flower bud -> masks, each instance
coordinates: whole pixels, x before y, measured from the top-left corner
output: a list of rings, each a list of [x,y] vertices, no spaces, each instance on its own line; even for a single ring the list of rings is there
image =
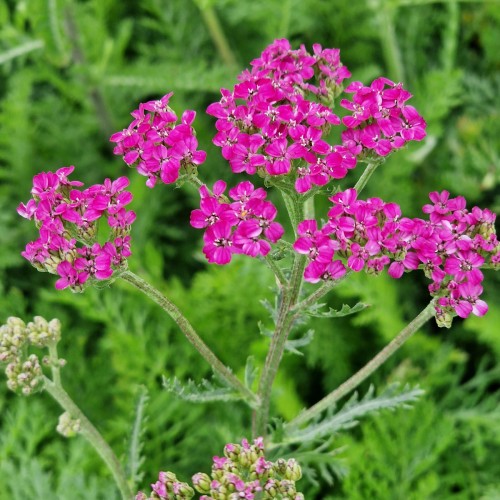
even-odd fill
[[[281,458],[277,460],[274,465],[274,469],[279,475],[284,476],[286,472],[287,462],[283,459]]]
[[[7,384],[8,388],[15,392],[20,390],[22,394],[27,396],[32,394],[32,393],[42,389],[43,385],[43,373],[37,356],[32,353],[24,363],[19,357],[15,359],[6,367],[6,374],[8,379]]]
[[[22,348],[26,344],[27,340],[26,326],[20,318],[13,317],[9,317],[6,324],[0,327],[0,362],[9,362],[20,356]]]
[[[64,413],[60,415],[58,423],[56,430],[63,436],[68,438],[73,437],[79,433],[81,429],[81,424],[80,419],[73,419],[68,412],[64,412]]]
[[[239,455],[241,450],[241,446],[236,444],[230,443],[228,443],[224,448],[224,454],[225,456],[233,461],[237,461],[238,455]]]
[[[264,487],[264,491],[268,497],[273,498],[277,497],[278,493],[278,485],[275,479],[269,479],[266,483]]]
[[[280,493],[281,493],[287,497],[290,497],[296,494],[296,490],[294,481],[290,481],[290,480],[285,479],[279,482],[279,486],[278,488]]]
[[[285,473],[285,478],[290,480],[293,481],[297,481],[301,479],[302,475],[302,473],[301,468],[296,460],[292,458],[287,461]]]
[[[453,315],[448,309],[444,308],[436,308],[436,313],[435,317],[436,321],[438,327],[444,327],[449,329],[451,327],[453,319]]]
[[[192,480],[194,488],[200,493],[209,493],[210,491],[210,485],[211,481],[209,476],[206,474],[201,472],[194,475],[193,474]]]
[[[41,316],[35,316],[33,322],[28,323],[27,328],[27,332],[29,340],[32,344],[38,347],[44,347],[51,343],[56,343],[60,340],[61,332],[61,325],[59,319],[53,319],[49,322]]]

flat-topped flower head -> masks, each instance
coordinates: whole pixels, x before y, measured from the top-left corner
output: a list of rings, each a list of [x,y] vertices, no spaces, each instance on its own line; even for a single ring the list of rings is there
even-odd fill
[[[127,208],[132,200],[132,194],[126,190],[130,182],[125,176],[115,180],[105,179],[103,184],[97,184],[83,190],[75,189],[84,185],[80,182],[67,179],[75,167],[66,167],[55,172],[44,172],[36,175],[33,180],[32,199],[25,204],[21,203],[18,208],[18,213],[22,216],[34,221],[39,231],[39,238],[27,244],[23,255],[36,269],[60,276],[55,285],[57,289],[69,288],[74,291],[81,291],[91,283],[110,279],[115,271],[124,270],[127,265],[126,258],[131,255],[129,234],[136,214]],[[103,246],[97,241],[107,239]]]
[[[426,135],[426,122],[414,107],[405,104],[411,97],[410,93],[404,89],[401,83],[395,83],[384,77],[374,80],[370,86],[365,86],[360,82],[352,82],[344,91],[352,94],[352,100],[342,99],[340,105],[351,112],[341,120],[348,129],[342,133],[343,145],[350,149],[352,153],[361,158],[374,159],[378,157],[384,157],[402,147],[410,141],[422,141]]]
[[[245,180],[229,190],[229,197],[233,202],[226,198],[224,194],[226,183],[222,181],[216,181],[211,193],[205,185],[199,189],[200,197],[200,208],[191,212],[190,222],[193,227],[205,230],[203,252],[209,262],[223,265],[230,262],[233,254],[242,254],[253,257],[266,256],[271,249],[271,244],[279,241],[284,233],[284,229],[275,219],[277,215],[277,208],[269,201],[265,200],[267,193],[263,188],[255,188],[253,184]]]
[[[433,204],[426,204],[423,208],[424,213],[429,214],[429,220],[403,218],[401,209],[396,203],[387,203],[378,198],[359,200],[355,189],[349,189],[330,197],[333,205],[328,214],[328,221],[319,229],[315,220],[304,220],[297,227],[298,238],[293,245],[295,251],[307,256],[308,260],[303,279],[312,283],[339,279],[346,274],[346,269],[356,272],[365,271],[370,274],[378,274],[388,266],[389,276],[399,279],[405,272],[421,269],[432,282],[429,286],[429,291],[436,300],[437,322],[443,326],[449,326],[454,315],[465,318],[472,314],[483,316],[487,311],[487,304],[479,298],[483,290],[481,284],[484,278],[481,268],[487,266],[497,268],[500,261],[500,247],[494,228],[495,214],[488,210],[475,207],[469,212],[466,208],[466,200],[462,197],[451,198],[448,191],[430,193],[429,197]]]
[[[131,167],[135,167],[140,175],[147,177],[146,185],[151,188],[155,186],[158,180],[166,184],[175,183],[181,175],[192,175],[196,170],[206,159],[206,151],[199,150],[195,132],[192,124],[196,115],[195,111],[187,110],[182,114],[180,124],[175,113],[168,105],[173,93],[169,93],[160,99],[140,104],[139,109],[131,113],[134,119],[128,128],[111,136],[110,141],[116,143],[114,153],[122,156],[126,164]]]
[[[222,153],[234,173],[258,174],[264,177],[286,176],[292,178],[298,192],[304,193],[316,186],[326,185],[332,177],[329,165],[325,165],[325,157],[333,150],[324,138],[332,126],[338,126],[341,122],[331,109],[333,101],[342,88],[342,81],[351,75],[340,61],[338,49],[322,49],[320,45],[314,45],[314,54],[308,53],[303,45],[297,50],[292,49],[288,40],[282,39],[274,42],[264,50],[260,57],[251,62],[251,69],[243,72],[233,90],[221,89],[221,100],[208,106],[207,113],[215,117],[217,132],[213,143],[222,148]],[[341,178],[339,170],[335,170],[335,178]],[[357,160],[351,155],[353,164],[347,168],[352,168]]]

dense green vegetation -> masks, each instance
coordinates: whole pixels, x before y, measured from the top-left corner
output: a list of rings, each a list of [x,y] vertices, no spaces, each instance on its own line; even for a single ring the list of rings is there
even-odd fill
[[[197,109],[195,125],[201,146],[209,155],[199,174],[205,182],[232,177],[228,166],[212,143],[213,119],[203,113],[208,104],[219,99],[219,88],[233,86],[237,74],[275,38],[288,37],[293,45],[337,47],[353,78],[368,83],[381,74],[401,82],[414,94],[413,103],[428,122],[428,139],[391,156],[372,178],[364,194],[399,203],[408,216],[419,216],[430,191],[445,189],[466,196],[469,207],[476,205],[500,212],[500,3],[417,0],[266,0],[144,0],[136,3],[113,0],[8,0],[0,4],[0,322],[13,315],[29,320],[33,315],[60,318],[64,329],[59,354],[68,361],[63,373],[66,388],[121,456],[126,453],[137,398],[147,390],[141,487],[150,484],[159,470],[173,470],[182,480],[210,467],[211,456],[220,452],[223,444],[249,435],[250,414],[241,403],[193,405],[162,389],[162,376],[199,380],[210,371],[162,311],[124,283],[79,294],[53,289],[54,277],[36,272],[19,254],[34,234],[33,226],[17,217],[15,207],[28,199],[33,174],[75,164],[78,179],[91,183],[130,174],[136,214],[130,268],[166,293],[182,310],[221,359],[242,373],[249,353],[261,367],[269,340],[259,333],[258,322],[269,320],[260,300],[272,298],[273,276],[257,260],[239,258],[227,267],[207,266],[201,255],[201,235],[188,225],[189,213],[199,200],[196,190],[159,186],[153,191],[113,153],[108,135],[129,125],[129,113],[139,103],[174,90],[173,109]],[[332,458],[324,462],[301,448],[293,455],[306,467],[306,478],[299,483],[307,498],[385,499],[500,499],[500,275],[491,271],[486,273],[484,297],[491,307],[486,317],[457,320],[449,331],[429,324],[369,381],[381,390],[390,382],[419,384],[426,394],[411,408],[364,419],[359,427],[334,435],[326,442]],[[387,343],[428,302],[426,278],[412,274],[395,281],[385,275],[375,278],[361,274],[343,283],[329,299],[332,308],[361,301],[372,306],[355,315],[337,319],[314,319],[302,328],[315,330],[313,342],[301,350],[305,356],[287,354],[275,386],[274,414],[289,419],[336,387]],[[0,499],[30,499],[118,499],[108,471],[82,438],[66,440],[54,432],[60,410],[45,394],[21,399],[0,385]],[[355,170],[339,186],[351,187],[359,174]],[[224,33],[227,46],[216,37]]]

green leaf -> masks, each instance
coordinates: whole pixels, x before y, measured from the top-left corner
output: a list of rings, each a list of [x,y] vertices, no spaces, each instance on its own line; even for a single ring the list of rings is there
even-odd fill
[[[241,399],[241,394],[228,387],[222,387],[214,385],[211,381],[204,379],[197,385],[193,380],[189,380],[184,385],[175,377],[172,379],[163,378],[163,386],[166,391],[171,393],[180,399],[195,403],[204,403],[218,401],[233,401]]]
[[[277,312],[278,306],[277,299],[276,297],[275,303],[273,306],[270,301],[266,299],[260,301],[260,302],[268,312],[274,323],[276,324],[277,318]]]
[[[255,359],[254,360],[254,356],[249,356],[246,363],[245,370],[244,378],[246,386],[250,389],[251,389],[254,382],[257,376],[258,370],[254,363]]]
[[[317,440],[326,435],[331,435],[342,430],[349,429],[358,425],[360,418],[370,414],[378,413],[382,409],[394,410],[396,408],[410,408],[412,404],[425,392],[417,386],[413,388],[407,384],[399,391],[399,383],[389,385],[379,396],[374,396],[374,387],[371,385],[365,396],[360,401],[356,392],[343,407],[337,412],[332,414],[332,410],[318,421],[302,429],[295,427],[286,427],[285,436],[285,442],[289,443],[313,441]]]
[[[304,334],[304,336],[299,339],[287,340],[285,344],[285,350],[294,354],[301,356],[304,354],[296,348],[307,346],[313,340],[314,336],[314,330],[310,329]]]
[[[345,316],[359,312],[370,306],[369,304],[358,302],[352,307],[344,303],[340,310],[336,310],[330,307],[328,311],[320,311],[326,304],[314,304],[303,312],[308,315],[313,317],[328,318],[337,318]]]
[[[304,354],[296,348],[307,346],[313,339],[314,335],[314,330],[309,329],[304,336],[298,339],[288,340],[285,343],[285,351],[301,356]],[[258,324],[259,330],[262,335],[269,338],[273,338],[274,332],[263,326],[263,323],[259,321]]]

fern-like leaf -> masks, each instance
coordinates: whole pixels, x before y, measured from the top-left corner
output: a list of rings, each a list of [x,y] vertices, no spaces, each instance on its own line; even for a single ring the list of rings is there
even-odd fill
[[[285,427],[285,442],[289,443],[313,441],[317,440],[327,435],[330,436],[337,432],[354,427],[359,424],[359,419],[369,414],[377,413],[381,410],[386,409],[393,410],[397,408],[410,408],[412,404],[425,392],[417,386],[412,388],[407,384],[401,390],[398,384],[393,384],[387,388],[378,396],[374,396],[374,387],[370,386],[369,390],[361,400],[356,392],[339,411],[334,413],[330,411],[322,418],[303,429],[295,427]]]
[[[228,387],[224,387],[216,385],[212,382],[206,379],[202,379],[200,383],[196,384],[193,380],[189,380],[184,384],[175,377],[171,380],[163,377],[163,386],[166,391],[173,394],[180,399],[195,403],[204,403],[218,401],[233,401],[241,399],[241,394]]]
[[[326,304],[315,304],[304,311],[304,313],[308,315],[313,317],[328,318],[337,318],[349,315],[354,314],[363,310],[369,306],[369,304],[358,302],[352,307],[346,304],[343,304],[341,309],[337,310],[330,308],[326,311],[321,311]]]

